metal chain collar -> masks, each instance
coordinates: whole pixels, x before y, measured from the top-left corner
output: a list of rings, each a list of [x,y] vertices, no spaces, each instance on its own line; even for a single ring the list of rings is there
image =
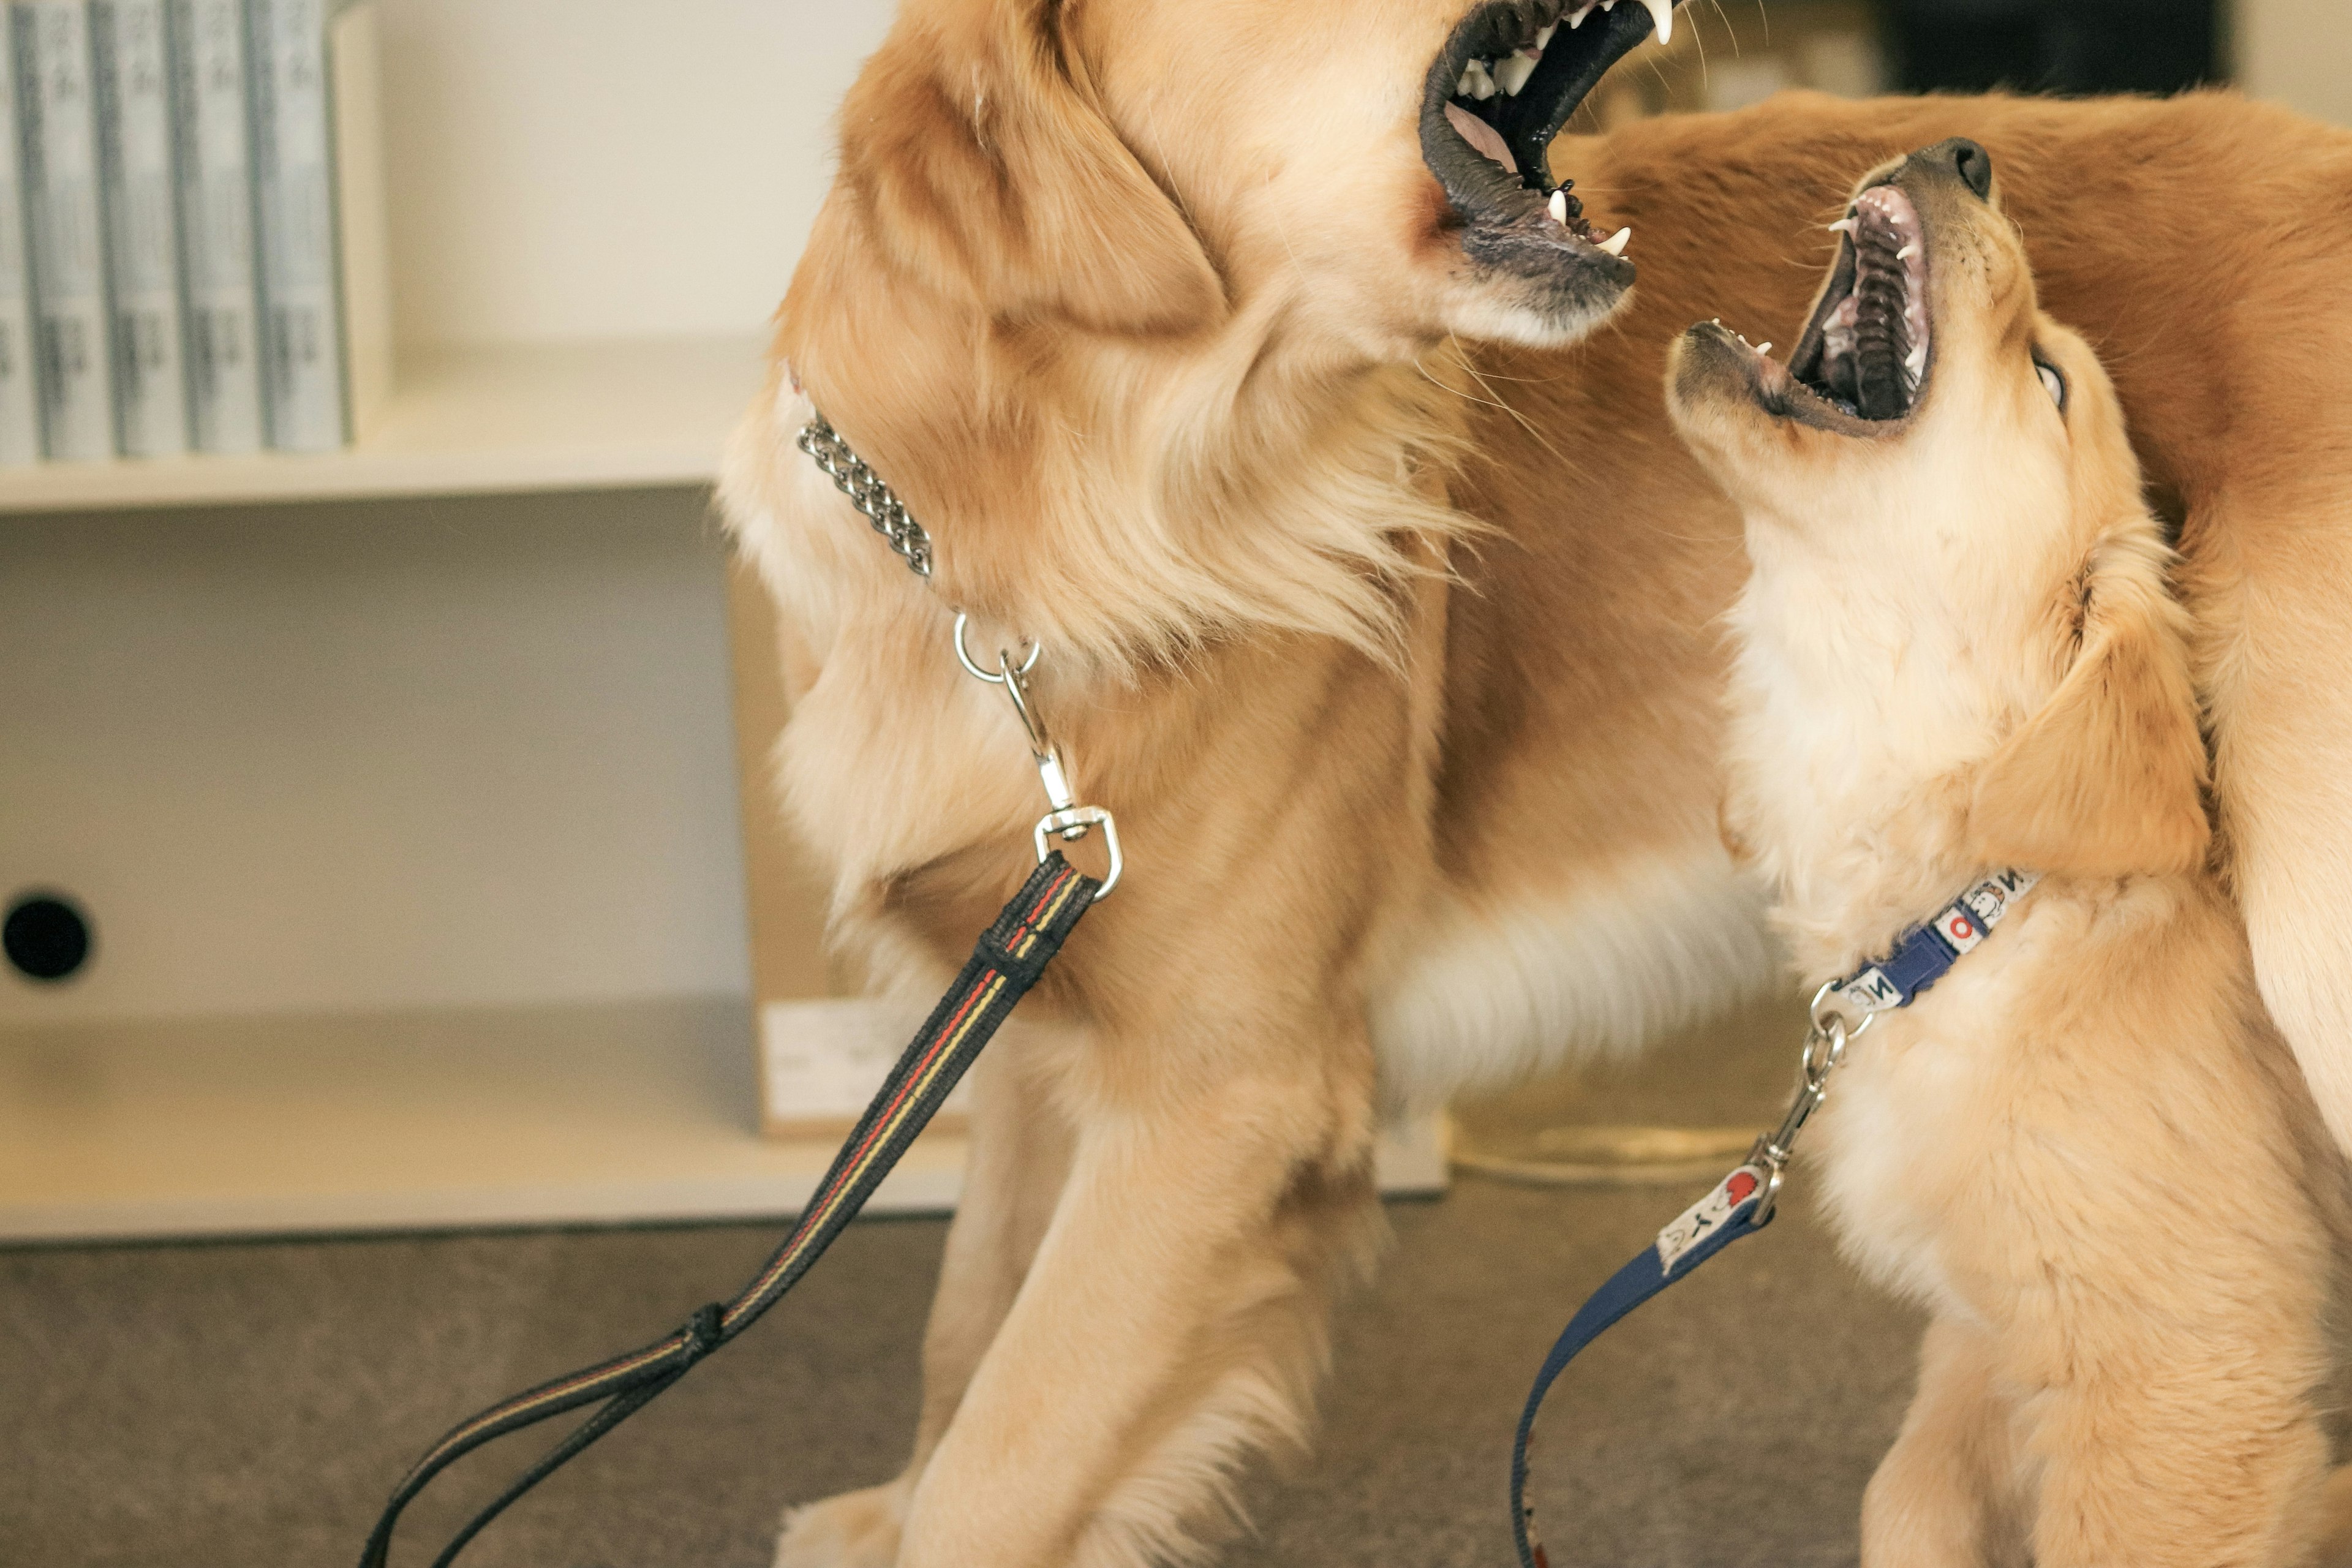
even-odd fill
[[[915,520],[877,473],[852,450],[821,415],[814,415],[798,434],[796,446],[813,458],[919,577],[930,578],[934,546],[926,529]]]

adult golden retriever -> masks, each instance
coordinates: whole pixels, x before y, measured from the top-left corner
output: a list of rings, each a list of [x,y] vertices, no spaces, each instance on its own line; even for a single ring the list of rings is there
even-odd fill
[[[1703,1014],[1772,976],[1774,958],[1717,837],[1718,616],[1743,575],[1739,520],[1675,441],[1661,404],[1666,345],[1697,317],[1793,338],[1858,171],[1958,133],[1990,148],[2053,312],[2106,356],[2156,491],[2179,522],[2214,736],[2219,826],[2269,1001],[2339,1139],[2352,1132],[2352,963],[2336,934],[2352,874],[2352,139],[2227,97],[2070,105],[1987,99],[1844,103],[1809,97],[1551,145],[1549,164],[1578,183],[1555,213],[1544,149],[1582,92],[1653,26],[1635,0],[1562,24],[1560,0],[908,0],[842,109],[839,174],[780,313],[774,376],[732,450],[724,499],[739,539],[782,605],[793,713],[781,761],[787,811],[833,874],[837,935],[886,984],[934,987],[1024,873],[1043,795],[1003,695],[964,676],[949,652],[950,615],[971,612],[983,648],[1043,644],[1034,690],[1088,799],[1117,811],[1130,868],[1028,1007],[1066,1025],[986,1062],[976,1082],[976,1145],[925,1349],[925,1404],[910,1466],[898,1480],[794,1515],[779,1562],[1002,1568],[1149,1563],[1198,1553],[1225,1521],[1225,1477],[1255,1446],[1300,1436],[1324,1351],[1328,1296],[1379,1235],[1369,1160],[1379,1104],[1423,1101]],[[936,573],[919,581],[793,445],[814,406],[887,479],[936,540]],[[1517,93],[1480,89],[1549,26],[1548,48]]]

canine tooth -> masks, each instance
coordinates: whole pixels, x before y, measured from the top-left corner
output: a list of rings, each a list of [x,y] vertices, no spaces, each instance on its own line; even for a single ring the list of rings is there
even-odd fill
[[[1896,259],[1906,261],[1921,254],[1921,247],[1915,242],[1905,246],[1898,250]]]
[[[1630,238],[1631,232],[1630,226],[1621,228],[1606,239],[1598,243],[1598,248],[1614,256],[1622,255]]]
[[[1456,97],[1470,97],[1473,93],[1475,83],[1474,73],[1466,67],[1457,83]]]
[[[1923,374],[1928,352],[1924,343],[1913,348],[1906,358],[1906,368],[1915,379]]]
[[[1538,53],[1549,47],[1550,41],[1557,32],[1559,24],[1556,22],[1540,29],[1536,36],[1533,45]]]
[[[1496,95],[1496,86],[1484,60],[1473,59],[1465,70],[1465,79],[1470,82],[1469,96],[1483,102]]]
[[[1772,349],[1773,345],[1769,341],[1762,344],[1755,346],[1754,352],[1760,357],[1769,355]]]
[[[1853,218],[1846,217],[1826,226],[1829,231],[1853,234],[1856,230],[1856,224]]]
[[[1567,18],[1567,24],[1571,30],[1580,29],[1599,0],[1585,0],[1585,3]]]
[[[1548,205],[1549,214],[1554,221],[1565,226],[1568,221],[1567,196],[1565,191],[1555,191],[1549,199]]]
[[[1642,0],[1654,20],[1657,40],[1662,45],[1671,41],[1675,0]]]
[[[1536,61],[1523,54],[1515,54],[1499,62],[1495,72],[1496,82],[1506,96],[1516,96],[1523,89],[1535,68]]]

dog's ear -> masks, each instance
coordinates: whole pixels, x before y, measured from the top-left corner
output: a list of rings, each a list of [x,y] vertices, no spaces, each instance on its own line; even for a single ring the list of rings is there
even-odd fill
[[[1973,848],[1987,863],[2051,873],[2108,876],[2186,870],[2201,862],[2210,834],[2204,805],[2207,763],[2187,653],[2186,616],[2165,589],[2165,555],[2149,529],[2113,535],[2094,552],[2079,582],[2080,650],[2052,697],[2009,738],[1975,778],[1968,823]]]
[[[908,268],[934,288],[973,302],[1000,320],[1050,319],[1104,332],[1159,334],[1190,331],[1223,311],[1222,285],[1196,235],[1105,117],[1063,26],[1063,0],[956,0],[955,4],[909,5],[845,101],[841,120],[841,178],[863,207],[880,265]]]

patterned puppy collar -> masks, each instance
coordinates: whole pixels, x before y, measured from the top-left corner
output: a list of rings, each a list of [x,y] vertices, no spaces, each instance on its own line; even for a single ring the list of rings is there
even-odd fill
[[[1857,1024],[1874,1014],[1909,1005],[1920,993],[1933,985],[1961,956],[1977,947],[2013,904],[2038,882],[2040,874],[2012,869],[1999,871],[1970,888],[1932,920],[1905,931],[1888,956],[1829,986],[1825,999]]]

